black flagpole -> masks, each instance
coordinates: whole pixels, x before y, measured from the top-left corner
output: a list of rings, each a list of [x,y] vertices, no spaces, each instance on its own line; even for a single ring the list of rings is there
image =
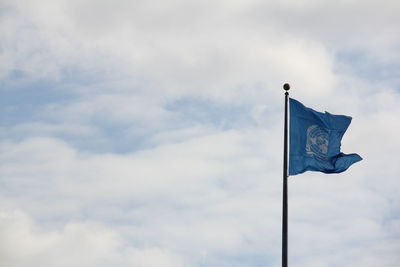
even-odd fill
[[[288,189],[287,185],[288,175],[288,104],[290,84],[286,83],[283,86],[285,93],[285,104],[284,139],[284,148],[283,171],[283,202],[282,225],[282,267],[288,267]]]

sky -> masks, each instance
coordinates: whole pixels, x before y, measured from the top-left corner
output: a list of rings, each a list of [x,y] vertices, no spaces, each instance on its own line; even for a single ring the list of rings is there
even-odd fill
[[[356,267],[397,266],[400,259],[400,167],[398,161],[400,126],[400,22],[398,1],[344,0],[329,1],[299,0],[207,0],[201,1],[157,0],[0,0],[0,265],[6,267],[109,267],[243,267],[280,266],[284,92],[282,86],[286,81],[291,84],[290,96],[317,110],[352,116],[353,120],[342,141],[342,152],[360,154],[364,159],[342,174],[303,173],[289,178],[289,265],[295,267],[320,267],[351,266]]]

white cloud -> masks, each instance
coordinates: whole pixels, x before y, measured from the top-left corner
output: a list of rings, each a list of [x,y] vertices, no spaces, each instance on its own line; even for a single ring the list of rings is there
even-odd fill
[[[114,230],[110,229],[103,225],[91,222],[72,222],[67,224],[60,229],[44,229],[40,227],[27,215],[17,210],[12,211],[2,209],[0,216],[1,233],[0,250],[1,257],[0,262],[3,266],[15,267],[28,266],[73,266],[132,266],[149,267],[158,266],[162,267],[185,266],[180,257],[169,252],[156,247],[152,248],[137,248],[124,246],[122,238]]]
[[[105,222],[119,234],[141,247],[156,247],[133,260],[139,264],[150,254],[161,255],[143,266],[156,265],[166,249],[177,256],[164,256],[173,261],[184,262],[197,266],[201,261],[213,265],[220,255],[277,255],[280,229],[280,145],[270,141],[279,139],[279,133],[274,130],[273,135],[265,131],[258,132],[253,130],[242,132],[211,133],[176,143],[162,145],[153,149],[126,155],[108,154],[101,155],[82,153],[57,140],[51,139],[31,139],[21,143],[3,144],[2,165],[3,183],[6,190],[1,193],[13,207],[21,205],[26,210],[45,221],[62,223],[71,219],[78,221],[88,219]],[[374,173],[360,172],[360,166],[355,166],[349,172],[333,178],[314,174],[293,177],[290,181],[291,198],[290,203],[292,254],[295,259],[300,257],[305,266],[314,262],[309,252],[322,254],[319,261],[346,264],[347,257],[364,259],[371,251],[376,249],[375,242],[382,243],[381,254],[390,257],[386,262],[395,264],[396,255],[393,251],[398,242],[385,239],[394,231],[379,223],[392,210],[390,195],[384,196],[385,187],[375,187]],[[344,255],[329,255],[337,246],[350,250]],[[395,175],[389,175],[385,185],[396,179]],[[370,262],[385,262],[384,258],[376,257]],[[365,249],[354,249],[360,245],[348,244],[365,244]],[[123,262],[128,266],[131,261],[127,259]],[[361,154],[369,161],[369,154]]]
[[[257,83],[274,85],[278,91],[282,79],[294,80],[307,91],[317,86],[321,92],[330,89],[336,77],[331,73],[332,63],[332,55],[322,46],[315,42],[293,38],[279,36],[278,31],[266,23],[266,34],[259,29],[243,28],[250,20],[249,16],[236,18],[241,6],[222,6],[209,2],[200,4],[179,2],[154,5],[142,2],[121,2],[121,5],[114,5],[112,13],[105,2],[64,2],[60,5],[50,5],[46,7],[51,16],[44,16],[38,4],[31,3],[22,5],[16,16],[27,16],[25,24],[32,23],[37,24],[39,28],[28,29],[28,40],[34,40],[37,44],[32,47],[32,41],[22,43],[21,50],[32,57],[23,56],[24,61],[14,62],[13,68],[39,72],[46,76],[52,71],[62,71],[63,66],[73,65],[91,69],[110,64],[106,60],[111,56],[117,56],[120,68],[126,68],[126,72],[133,76],[138,80],[147,81],[156,94],[196,95],[240,101],[246,95],[255,97],[266,94],[255,91],[251,94],[243,94],[243,89],[237,90],[237,86],[247,86],[246,92]],[[9,43],[5,55],[14,60],[20,58],[19,53],[12,52],[11,45],[16,42],[20,36],[19,32],[14,32],[6,39]],[[10,22],[9,28],[24,29],[23,25],[13,24],[13,18],[7,18]],[[220,15],[226,9],[226,14]]]
[[[160,251],[171,250],[186,262],[196,264],[203,259],[200,251],[207,251],[209,259],[215,258],[219,253],[228,254],[249,250],[248,245],[255,249],[251,253],[262,253],[256,244],[262,242],[263,238],[258,237],[257,232],[275,228],[277,223],[266,218],[258,220],[260,204],[266,200],[277,201],[265,195],[265,190],[273,192],[277,189],[272,187],[260,191],[257,186],[260,182],[266,185],[267,181],[258,179],[265,169],[264,161],[250,154],[256,144],[251,142],[240,133],[230,132],[197,138],[186,142],[162,146],[153,150],[140,152],[130,155],[96,155],[80,153],[72,149],[62,142],[49,139],[31,139],[18,144],[3,144],[2,165],[3,181],[10,190],[2,193],[12,207],[22,205],[28,212],[45,221],[62,223],[71,220],[79,221],[88,218],[92,220],[100,220],[112,225],[124,236],[141,247],[157,247]],[[267,210],[275,214],[280,211],[271,205]],[[238,213],[244,215],[244,220],[235,220]],[[236,159],[237,155],[244,155],[241,160]],[[267,237],[277,240],[277,235]],[[154,266],[149,263],[145,266]],[[157,262],[161,259],[153,259]]]

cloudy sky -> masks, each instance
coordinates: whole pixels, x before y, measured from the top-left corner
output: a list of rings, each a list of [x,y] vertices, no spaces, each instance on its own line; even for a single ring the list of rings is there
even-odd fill
[[[353,116],[353,121],[342,142],[342,150],[346,153],[358,152],[364,159],[344,173],[329,175],[310,172],[289,178],[289,265],[299,267],[350,266],[358,267],[397,266],[400,259],[400,169],[398,154],[400,147],[400,21],[398,1],[342,0],[331,1],[293,0],[206,0],[202,1],[156,0],[0,0],[0,265],[6,267],[241,267],[280,266],[281,248],[281,215],[283,120],[283,82],[291,82],[291,96],[317,110]]]

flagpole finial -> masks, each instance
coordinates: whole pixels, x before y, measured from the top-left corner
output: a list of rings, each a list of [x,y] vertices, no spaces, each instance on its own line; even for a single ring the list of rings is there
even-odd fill
[[[290,84],[289,83],[285,83],[283,86],[283,88],[286,92],[287,91],[290,89]]]

